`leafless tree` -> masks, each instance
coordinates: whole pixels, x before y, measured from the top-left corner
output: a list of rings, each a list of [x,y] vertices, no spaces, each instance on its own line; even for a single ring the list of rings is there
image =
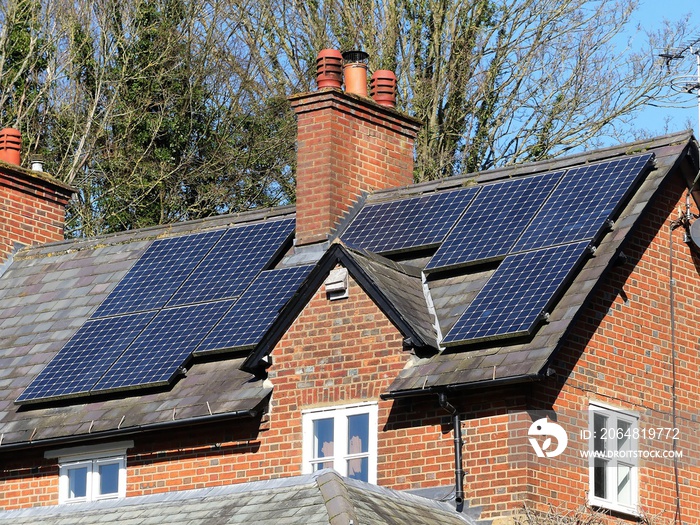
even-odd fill
[[[252,0],[9,0],[0,3],[0,112],[2,123],[22,129],[26,155],[43,154],[47,171],[80,190],[69,211],[72,235],[90,235],[294,201],[294,120],[285,97],[314,88],[315,58],[320,48],[363,49],[371,53],[370,69],[389,68],[398,72],[400,108],[424,122],[416,144],[416,180],[424,180],[512,163],[542,159],[606,140],[631,138],[635,132],[631,119],[646,103],[664,103],[671,70],[656,62],[658,52],[681,41],[687,21],[650,30],[645,47],[629,45],[621,36],[634,6],[633,0],[606,2],[583,0],[290,0],[264,3]]]

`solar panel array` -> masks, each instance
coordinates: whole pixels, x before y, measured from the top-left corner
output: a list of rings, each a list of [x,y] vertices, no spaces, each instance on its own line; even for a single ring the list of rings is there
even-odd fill
[[[168,302],[168,306],[188,304],[195,302],[237,297],[275,254],[293,231],[294,220],[282,220],[269,223],[265,222],[230,229],[225,232],[222,239],[211,251]],[[236,271],[232,272],[233,267]]]
[[[613,215],[653,154],[642,155],[574,168],[568,171],[554,193],[545,203],[533,221],[514,246],[512,252],[521,251],[594,238],[605,225],[606,220]]]
[[[424,270],[437,272],[479,263],[503,261],[441,342],[448,346],[530,334],[574,274],[610,218],[614,218],[654,155],[643,154],[570,169],[365,206],[342,233],[345,244],[384,254],[439,246]],[[311,270],[312,266],[266,270],[293,233],[294,219],[282,219],[154,241],[102,305],[18,398],[19,403],[171,383],[190,356],[251,347],[258,343]]]
[[[153,387],[171,382],[199,344],[231,308],[260,273],[268,275],[264,270],[286,245],[294,227],[294,219],[280,219],[208,232],[155,240],[105,300],[95,313],[23,392],[17,400],[21,403],[39,401],[141,387]],[[249,316],[246,321],[250,341],[262,335],[271,322],[269,311],[266,317]],[[309,273],[307,267],[303,270],[275,271],[279,277],[275,283],[285,289],[300,283],[298,275]]]
[[[549,196],[541,201],[538,212],[533,205],[529,211],[536,211],[530,223],[512,246],[499,252],[508,255],[443,339],[443,345],[448,346],[530,334],[568,281],[587,252],[587,248],[606,226],[607,220],[613,218],[652,158],[652,153],[584,166],[568,170]],[[463,229],[459,236],[467,246],[472,233]],[[480,253],[492,253],[494,249],[485,242]]]
[[[145,253],[100,306],[93,317],[101,317],[160,308],[167,302],[223,234],[222,230],[158,240],[154,241]]]
[[[343,241],[348,245],[379,253],[390,253],[408,249],[438,245],[478,192],[479,187],[470,187],[457,190],[401,200],[365,206],[352,221],[342,235]]]
[[[72,395],[87,394],[95,384],[138,335],[141,331],[155,315],[153,311],[108,318],[88,320],[65,346],[49,363],[34,381],[22,392],[17,401],[21,402],[29,400]]]
[[[122,354],[91,390],[98,391],[127,388],[147,384],[151,386],[167,383],[172,379],[180,367],[207,333],[216,325],[233,304],[235,300],[226,300],[165,309],[160,311],[151,322]]]

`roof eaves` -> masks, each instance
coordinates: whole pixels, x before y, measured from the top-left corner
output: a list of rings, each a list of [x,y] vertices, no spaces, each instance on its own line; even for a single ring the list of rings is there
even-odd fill
[[[385,400],[432,395],[436,395],[442,393],[453,393],[471,391],[477,391],[490,388],[494,388],[518,384],[537,382],[546,379],[549,374],[545,371],[541,371],[537,373],[531,373],[485,379],[478,381],[462,382],[450,384],[426,386],[422,388],[414,388],[390,390],[380,394],[380,398]]]
[[[269,395],[255,408],[188,418],[177,419],[108,430],[63,436],[30,441],[17,442],[4,445],[0,442],[0,453],[38,447],[52,447],[75,444],[88,441],[92,442],[144,433],[149,431],[166,430],[187,426],[194,426],[243,418],[254,418],[260,414],[260,408],[264,401],[269,398]]]

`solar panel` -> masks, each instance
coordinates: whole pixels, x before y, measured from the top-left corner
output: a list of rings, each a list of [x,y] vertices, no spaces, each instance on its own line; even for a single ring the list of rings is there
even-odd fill
[[[146,385],[153,386],[170,382],[197,345],[233,304],[234,300],[227,300],[162,310],[97,383],[92,390],[93,392],[116,389],[122,389]]]
[[[460,343],[484,341],[499,338],[529,334],[556,297],[558,292],[572,274],[587,252],[588,242],[561,245],[507,256],[442,341],[445,346]]]
[[[136,314],[129,314],[121,316],[87,321],[62,349],[30,384],[18,398],[18,402],[56,398],[70,395],[87,394],[104,373],[118,358],[154,316],[156,312],[143,312]]]
[[[515,179],[484,186],[464,214],[457,222],[437,251],[426,266],[426,270],[454,268],[476,262],[485,262],[506,256],[517,239],[547,198],[556,184],[561,178],[563,171]]]
[[[93,318],[148,310],[162,307],[222,235],[224,230],[206,232],[169,238],[154,241],[133,267],[99,307]]]
[[[643,172],[653,154],[644,154],[575,168],[568,171],[555,191],[511,250],[511,253],[572,242],[594,239],[605,226],[605,222],[617,213],[627,194],[632,190],[634,183]]]
[[[382,253],[395,252],[411,248],[426,247],[440,243],[455,222],[480,189],[476,186],[457,190],[378,204],[367,205],[359,213],[341,236],[343,241],[348,245]]]
[[[285,241],[294,230],[294,219],[285,219],[229,228],[223,237],[169,301],[167,306],[174,306],[219,299],[236,297],[247,287],[255,276],[268,264],[270,260],[280,249]]]
[[[196,350],[196,354],[205,353],[224,349],[251,346],[257,344],[272,324],[282,308],[297,290],[314,266],[302,266],[289,268],[270,270],[261,273],[211,333]]]

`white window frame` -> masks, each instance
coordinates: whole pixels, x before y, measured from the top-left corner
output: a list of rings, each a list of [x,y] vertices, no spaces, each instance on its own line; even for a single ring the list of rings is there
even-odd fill
[[[361,458],[368,457],[368,483],[377,484],[377,446],[378,406],[376,402],[366,402],[357,404],[302,410],[302,474],[311,474],[314,470],[314,465],[319,462],[331,462],[331,457],[320,461],[314,457],[314,422],[323,419],[333,419],[334,435],[334,454],[332,458],[333,467],[340,475],[347,476],[347,462],[355,457]],[[348,416],[368,414],[368,444],[366,453],[354,455],[346,453],[348,446],[348,430],[347,426]]]
[[[98,500],[122,498],[126,497],[126,449],[133,447],[133,441],[116,443],[54,450],[44,453],[47,459],[58,459],[59,471],[59,504],[68,504]],[[117,492],[104,494],[100,494],[100,466],[118,464]],[[87,468],[85,497],[70,497],[70,488],[69,471],[78,468]]]
[[[603,458],[606,462],[605,487],[605,497],[595,496],[595,458],[592,453],[589,457],[589,482],[588,501],[590,505],[630,515],[638,515],[639,489],[639,473],[638,440],[639,430],[638,423],[639,417],[637,413],[620,409],[603,403],[590,401],[589,406],[589,428],[590,436],[588,444],[589,452],[593,453],[595,449],[594,439],[597,437],[607,453],[613,453],[620,452],[620,441],[613,436],[619,429],[619,422],[628,427],[628,431],[623,432],[628,436],[624,445],[625,451],[632,452],[625,459],[613,455]],[[630,503],[620,502],[618,495],[618,476],[620,472],[619,467],[628,468],[629,476]],[[595,435],[594,420],[595,413],[607,417],[606,428],[599,437]]]

